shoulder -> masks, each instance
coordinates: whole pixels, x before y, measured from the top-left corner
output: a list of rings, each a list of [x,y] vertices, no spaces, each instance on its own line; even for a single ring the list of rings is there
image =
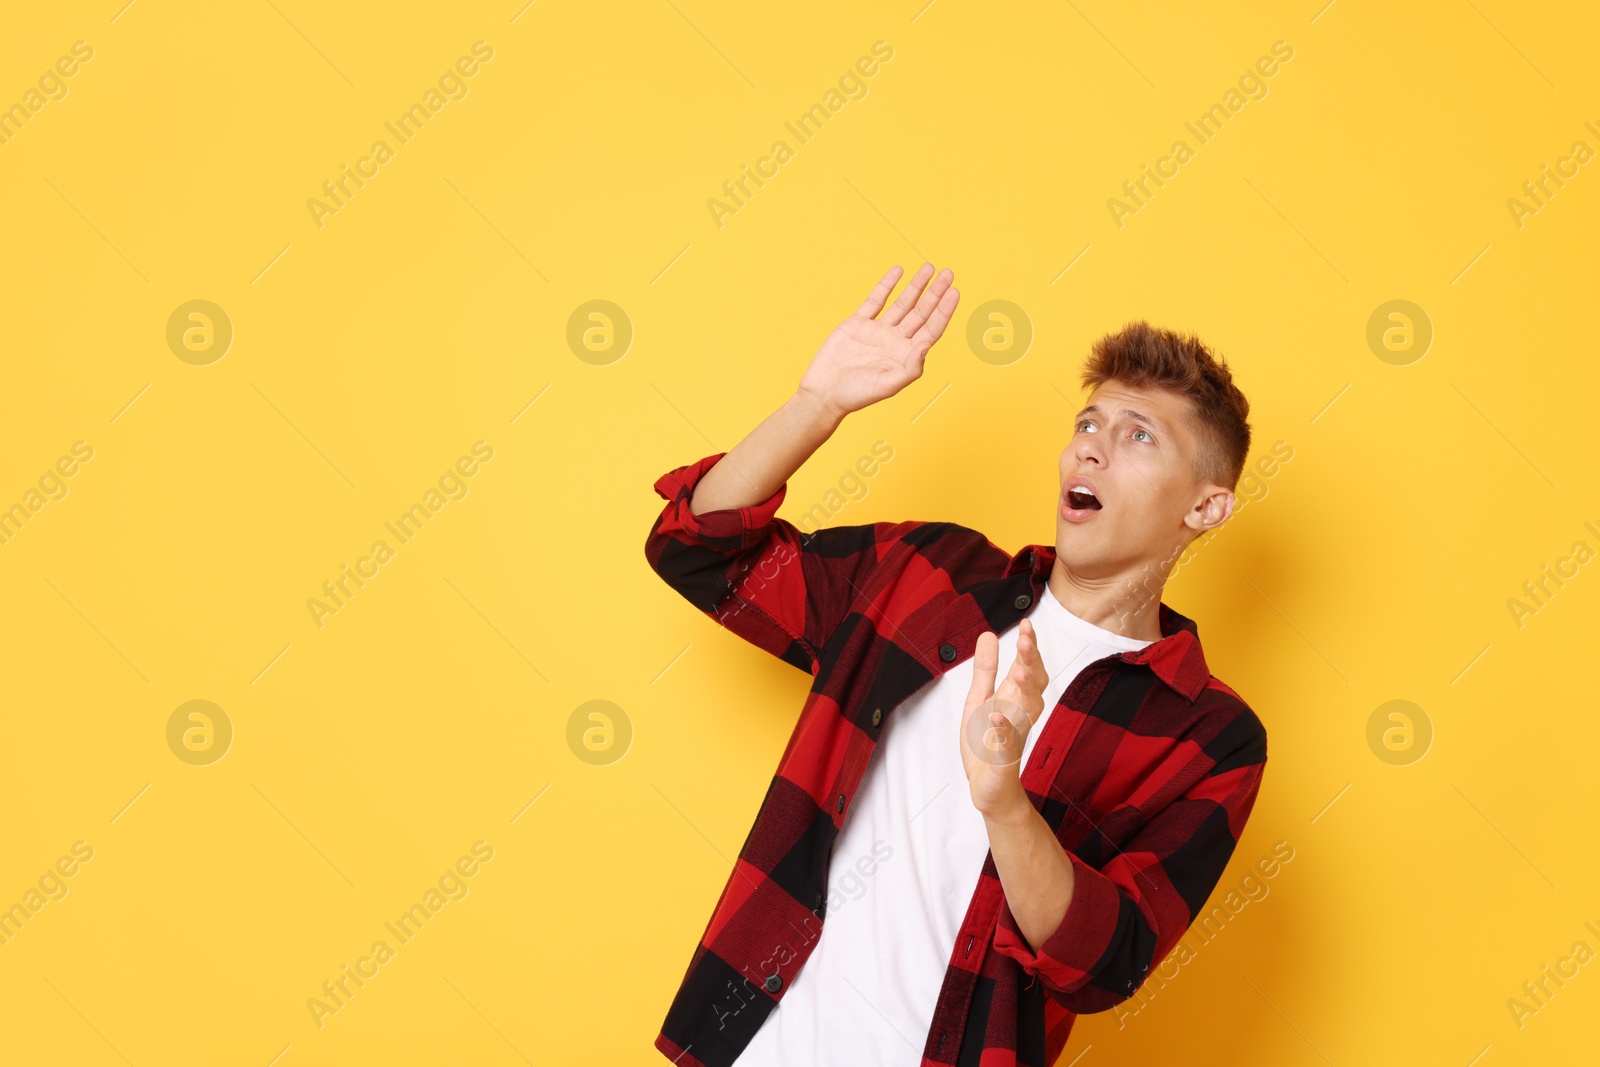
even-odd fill
[[[896,522],[879,522],[856,526],[823,527],[801,533],[801,542],[807,553],[825,558],[855,555],[871,551],[884,563],[898,554],[902,563],[919,558],[926,565],[949,574],[957,587],[997,577],[1003,573],[1013,557],[977,530],[953,522],[928,520],[907,520]]]
[[[1195,703],[1196,722],[1204,738],[1204,749],[1216,762],[1213,772],[1239,766],[1264,763],[1267,756],[1267,734],[1264,724],[1256,713],[1238,693],[1215,676],[1211,676]]]
[[[1013,558],[1013,554],[996,545],[980,531],[957,523],[946,521],[924,521],[904,524],[897,537],[934,565],[951,574],[957,586],[997,578],[1005,571]]]

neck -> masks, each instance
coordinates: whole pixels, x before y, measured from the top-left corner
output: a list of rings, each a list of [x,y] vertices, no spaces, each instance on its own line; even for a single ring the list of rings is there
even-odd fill
[[[1134,640],[1159,641],[1162,637],[1159,611],[1166,575],[1142,564],[1126,572],[1102,578],[1089,579],[1073,573],[1058,555],[1053,564],[1047,583],[1052,594],[1073,615],[1091,624]]]

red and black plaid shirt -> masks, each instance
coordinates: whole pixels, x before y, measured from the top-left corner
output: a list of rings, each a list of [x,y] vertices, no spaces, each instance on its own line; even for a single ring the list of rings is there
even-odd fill
[[[730,631],[815,677],[793,733],[654,1045],[682,1067],[727,1067],[740,1055],[808,958],[821,933],[830,853],[888,715],[911,694],[972,655],[980,632],[1009,630],[1044,591],[1055,557],[1054,546],[1028,545],[1013,557],[970,528],[946,522],[916,521],[829,527],[807,534],[775,515],[788,484],[757,505],[691,514],[689,502],[697,482],[724,452],[662,474],[653,487],[667,502],[646,540],[647,561],[674,590]],[[1066,689],[1031,752],[1020,782],[1071,858],[1076,886],[1063,921],[1035,952],[1009,910],[992,854],[987,856],[951,955],[922,1055],[921,1067],[1049,1067],[1060,1055],[1077,1014],[1104,1011],[1129,998],[1180,939],[1220,879],[1258,794],[1266,758],[1266,729],[1239,695],[1209,674],[1195,624],[1163,603],[1158,607],[1162,638],[1142,649],[1111,655],[1086,665]]]

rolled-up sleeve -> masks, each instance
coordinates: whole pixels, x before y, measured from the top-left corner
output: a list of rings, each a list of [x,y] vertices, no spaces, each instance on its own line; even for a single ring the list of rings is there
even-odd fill
[[[867,587],[870,572],[878,565],[880,540],[893,538],[900,528],[887,523],[826,527],[807,533],[775,514],[787,495],[787,482],[765,499],[749,506],[692,512],[689,504],[699,480],[726,454],[719,452],[665,473],[654,484],[655,491],[667,502],[652,526],[644,548],[651,569],[696,608],[738,636],[805,672],[817,674],[822,649]]]
[[[1165,806],[1119,851],[1097,869],[1068,849],[1074,875],[1073,894],[1061,922],[1036,950],[1027,942],[1007,904],[1002,900],[993,946],[1040,980],[1050,997],[1077,1014],[1105,1011],[1132,996],[1149,972],[1164,959],[1206,904],[1234,850],[1260,788],[1266,757],[1265,732],[1247,708],[1243,715],[1251,725],[1236,734],[1237,745],[1220,760],[1197,754],[1195,762],[1207,768],[1182,796]]]
[[[757,545],[765,538],[768,527],[788,492],[786,482],[764,500],[748,506],[705,511],[697,515],[690,508],[690,501],[699,482],[726,453],[716,453],[661,475],[654,484],[654,489],[667,503],[652,529],[648,547],[655,550],[658,559],[667,538],[687,547],[706,547],[729,559]]]

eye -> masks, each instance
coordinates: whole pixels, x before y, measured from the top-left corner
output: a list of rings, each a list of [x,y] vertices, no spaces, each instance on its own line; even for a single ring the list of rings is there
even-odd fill
[[[1078,420],[1077,426],[1077,430],[1081,432],[1085,425],[1091,424],[1093,420],[1086,418]]]
[[[1141,428],[1139,428],[1134,431],[1136,435],[1137,434],[1145,434],[1146,437],[1153,441],[1148,432]]]

